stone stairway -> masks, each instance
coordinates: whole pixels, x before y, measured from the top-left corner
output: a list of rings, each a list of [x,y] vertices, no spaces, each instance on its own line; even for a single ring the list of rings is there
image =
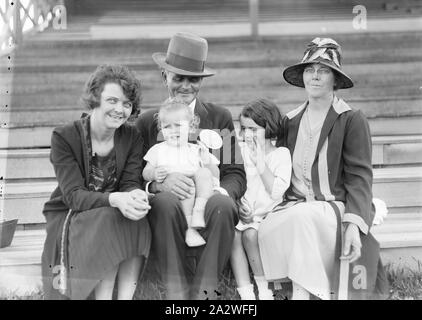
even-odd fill
[[[85,21],[85,25],[72,27],[71,19],[68,32],[78,30],[72,41],[61,38],[62,34],[52,32],[36,35],[28,40],[11,55],[11,73],[3,58],[0,62],[0,98],[8,107],[0,107],[0,173],[3,190],[0,200],[6,219],[19,218],[18,230],[10,247],[0,249],[0,298],[3,289],[9,290],[12,281],[21,294],[39,284],[40,257],[45,236],[44,219],[41,213],[43,204],[57,184],[49,158],[51,133],[54,127],[80,117],[82,110],[77,103],[84,82],[99,63],[124,63],[137,73],[143,84],[143,111],[157,106],[167,97],[158,72],[151,58],[153,52],[166,50],[168,40],[89,40],[85,34],[93,24],[120,25],[123,12],[108,12],[90,20],[86,17],[75,17],[74,22]],[[400,33],[351,35],[338,34],[331,36],[343,45],[345,70],[355,81],[355,89],[337,92],[353,107],[362,110],[368,117],[373,137],[374,195],[387,203],[389,213],[384,223],[372,229],[380,243],[385,261],[400,266],[418,267],[417,260],[422,261],[422,100],[420,87],[422,79],[421,31]],[[262,95],[276,102],[283,114],[300,104],[305,97],[302,90],[287,85],[282,79],[281,68],[296,62],[303,52],[303,45],[313,38],[309,36],[284,36],[280,37],[265,37],[257,41],[242,38],[230,39],[213,39],[209,41],[209,65],[217,70],[218,75],[205,80],[200,94],[203,98],[227,107],[232,113],[236,127],[239,113],[245,102]],[[140,24],[133,1],[124,1],[134,14],[125,21]],[[223,1],[234,8],[240,3],[235,0]],[[263,1],[267,9],[278,1]],[[153,1],[145,1],[153,9]],[[173,19],[178,19],[177,15],[168,15]],[[378,6],[382,1],[373,1]],[[211,5],[213,1],[203,1]],[[112,1],[104,1],[112,6]]]

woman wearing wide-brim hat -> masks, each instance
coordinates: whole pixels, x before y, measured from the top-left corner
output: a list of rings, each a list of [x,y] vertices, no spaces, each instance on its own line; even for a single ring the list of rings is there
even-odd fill
[[[365,273],[361,279],[366,284],[356,285],[359,281],[355,281],[349,285],[349,299],[368,298],[371,294],[384,292],[386,281],[379,255],[379,245],[369,232],[374,215],[372,204],[372,148],[370,132],[368,123],[361,111],[351,109],[345,101],[336,97],[335,90],[354,87],[352,80],[341,68],[341,50],[338,43],[328,38],[315,38],[308,46],[301,62],[285,69],[283,73],[284,79],[291,84],[305,89],[308,99],[305,103],[287,114],[285,120],[287,134],[284,142],[291,152],[293,168],[291,185],[278,212],[268,216],[259,230],[259,243],[266,279],[272,281],[290,279],[293,284],[293,299],[309,299],[311,294],[322,299],[336,298],[338,293],[340,256],[349,261],[352,266],[364,266]],[[357,276],[351,272],[350,277]]]

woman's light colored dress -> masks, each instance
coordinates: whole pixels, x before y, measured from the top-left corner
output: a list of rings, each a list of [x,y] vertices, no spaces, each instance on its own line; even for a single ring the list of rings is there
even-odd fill
[[[297,283],[316,296],[322,299],[330,299],[330,279],[332,275],[335,251],[337,222],[335,213],[331,205],[325,201],[316,201],[312,187],[311,169],[315,156],[323,122],[310,124],[306,111],[301,120],[293,156],[292,190],[299,195],[307,200],[298,203],[283,210],[269,214],[259,230],[259,242],[261,257],[263,264],[265,276],[269,281],[280,280],[287,278]],[[342,216],[344,213],[344,202],[336,201]]]

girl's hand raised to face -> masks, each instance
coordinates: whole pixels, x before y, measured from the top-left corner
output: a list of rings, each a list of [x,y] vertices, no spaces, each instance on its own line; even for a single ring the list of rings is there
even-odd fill
[[[247,141],[246,143],[249,149],[249,156],[252,162],[256,165],[260,162],[265,160],[265,129],[262,128],[255,131],[252,140]]]

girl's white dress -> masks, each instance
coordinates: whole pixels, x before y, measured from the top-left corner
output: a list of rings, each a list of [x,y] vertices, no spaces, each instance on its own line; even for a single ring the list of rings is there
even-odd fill
[[[237,230],[242,231],[251,228],[258,230],[260,223],[273,208],[283,201],[284,194],[290,184],[292,168],[290,152],[287,148],[280,147],[272,151],[265,156],[265,161],[268,167],[275,177],[271,194],[267,191],[259,174],[256,167],[251,161],[249,155],[249,149],[243,141],[240,145],[240,147],[244,161],[245,170],[247,178],[247,189],[244,195],[240,200],[244,207],[248,208],[251,220],[251,222],[247,223],[240,220],[236,227]]]

